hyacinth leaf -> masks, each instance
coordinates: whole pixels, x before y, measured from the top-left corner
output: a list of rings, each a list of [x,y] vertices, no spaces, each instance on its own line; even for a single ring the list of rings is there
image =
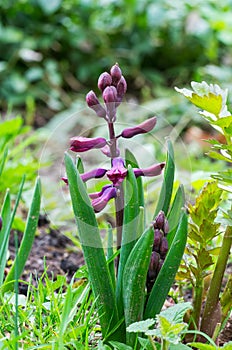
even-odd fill
[[[120,258],[118,270],[118,276],[116,294],[117,303],[120,317],[123,316],[122,286],[122,281],[125,265],[127,261],[128,257],[136,242],[139,234],[143,233],[138,231],[139,208],[138,199],[137,182],[133,170],[129,164],[127,174],[126,181],[124,181],[124,193],[125,191],[124,199],[125,203],[124,212],[124,216],[122,232],[122,237],[120,254]]]
[[[130,254],[128,258],[124,269],[123,282],[123,299],[125,319],[126,327],[133,323],[142,320],[143,316],[143,312],[145,297],[145,290],[146,278],[150,260],[154,236],[154,232],[152,227],[149,227],[140,237]],[[128,345],[134,346],[136,334],[131,333],[127,333],[126,337]]]
[[[7,255],[8,244],[9,234],[9,230],[7,230],[7,226],[8,222],[10,222],[11,211],[10,194],[7,190],[4,200],[2,208],[1,215],[2,221],[3,223],[0,236],[0,264],[0,285],[1,287],[3,281],[4,275],[4,269],[6,265]]]
[[[108,266],[110,274],[113,287],[114,290],[115,288],[116,283],[115,280],[115,274],[114,261],[113,256],[114,258],[113,243],[113,231],[111,225],[109,225],[108,228],[108,239],[107,254],[107,258]]]
[[[2,212],[3,216],[3,227],[1,232],[2,240],[0,248],[0,271],[1,275],[0,286],[2,285],[3,279],[3,273],[5,265],[3,267],[3,265],[6,261],[7,252],[9,239],[10,232],[12,225],[19,203],[21,197],[24,184],[25,180],[25,176],[23,176],[19,189],[14,206],[12,213],[9,216],[10,206],[10,196],[6,195],[4,204],[5,208],[4,210],[6,214],[5,213],[6,217],[4,217],[4,212]],[[6,219],[7,221],[4,220]]]
[[[24,232],[23,236],[17,256],[4,282],[2,289],[3,292],[5,292],[13,289],[14,285],[14,279],[16,278],[18,279],[22,273],[27,260],[31,250],[33,244],[39,217],[41,200],[41,187],[39,178],[37,178],[31,203]],[[17,270],[17,276],[15,275]]]
[[[126,164],[127,168],[130,164],[132,168],[139,168],[139,165],[135,157],[131,151],[127,149],[126,148],[125,154]],[[142,177],[140,176],[135,180],[137,181],[138,195],[138,200],[139,206],[145,207],[144,206],[144,193]]]
[[[167,236],[168,244],[170,247],[176,232],[176,229],[178,225],[181,214],[181,209],[183,208],[185,201],[185,195],[183,185],[180,185],[175,195],[175,197],[171,207],[169,213],[167,217],[169,226],[169,232]]]
[[[187,234],[188,222],[187,213],[183,212],[173,240],[166,257],[163,265],[160,271],[150,294],[146,307],[144,316],[145,320],[147,318],[155,317],[160,312],[163,305],[165,301],[167,295],[172,285],[183,255],[187,239]]]
[[[162,185],[158,202],[155,212],[154,217],[155,218],[161,209],[166,215],[167,215],[171,199],[173,187],[175,168],[174,157],[174,153],[172,144],[170,140],[168,140],[167,143],[167,159],[165,167],[164,175],[164,179]]]
[[[107,264],[97,223],[94,211],[87,193],[86,188],[75,166],[71,157],[66,152],[65,157],[65,163],[73,209],[77,225],[79,237],[81,243],[86,264],[88,269],[89,277],[94,296],[97,300],[98,311],[102,329],[103,337],[105,337],[112,326],[116,324],[118,320],[116,304],[114,291],[110,274]]]
[[[76,159],[76,166],[79,173],[79,174],[83,174],[84,172],[84,165],[81,158],[78,156]]]

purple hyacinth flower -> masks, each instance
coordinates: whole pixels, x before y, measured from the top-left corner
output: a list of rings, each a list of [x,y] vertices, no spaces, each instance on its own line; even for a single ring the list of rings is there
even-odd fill
[[[91,90],[86,96],[86,101],[88,106],[95,111],[95,113],[99,116],[97,117],[106,118],[106,111],[102,105],[100,103],[95,93]]]
[[[82,136],[78,137],[74,137],[70,139],[71,143],[70,144],[70,150],[74,151],[75,152],[84,152],[94,148],[101,148],[105,146],[107,141],[106,140],[106,139],[100,137],[92,138],[80,137]]]
[[[88,181],[90,179],[96,178],[100,178],[104,176],[107,171],[107,169],[102,168],[98,168],[93,170],[92,170],[88,172],[84,173],[80,175],[83,181],[84,182]]]
[[[127,174],[127,170],[125,167],[123,159],[121,157],[117,157],[112,159],[112,168],[109,170],[108,170],[106,174],[110,181],[116,186],[120,185],[123,181]]]
[[[147,120],[136,126],[124,129],[121,134],[122,137],[126,138],[130,138],[138,134],[141,134],[149,132],[155,127],[157,119],[158,118],[154,117]]]
[[[164,169],[165,163],[166,162],[161,162],[163,163],[159,163],[147,168],[142,169],[136,168],[133,169],[136,177],[141,176],[149,176],[149,177],[153,176],[157,176],[161,174],[163,167]]]
[[[99,212],[104,209],[107,204],[108,203],[110,199],[114,198],[117,196],[117,192],[116,188],[111,186],[112,187],[109,187],[105,188],[100,196],[92,201],[92,205],[94,209],[95,212]]]
[[[105,186],[101,188],[103,189],[99,192],[90,193],[89,196],[91,199],[95,199],[101,197],[103,193],[107,188],[111,188],[112,186],[110,183],[109,185],[105,185]]]
[[[110,74],[112,78],[112,85],[117,86],[117,84],[120,80],[122,76],[122,73],[120,68],[117,63],[115,65],[111,67]]]

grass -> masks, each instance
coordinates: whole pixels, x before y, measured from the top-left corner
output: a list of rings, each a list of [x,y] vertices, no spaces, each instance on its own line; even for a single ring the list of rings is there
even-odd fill
[[[90,342],[96,342],[93,336],[99,329],[97,325],[97,318],[95,314],[95,304],[91,295],[89,285],[85,279],[81,279],[77,281],[72,280],[70,284],[66,284],[66,276],[58,276],[56,280],[49,278],[45,269],[44,274],[37,280],[34,286],[31,279],[28,284],[28,292],[26,296],[15,293],[7,293],[3,296],[0,296],[0,349],[14,350],[17,349],[45,349],[49,350],[70,349],[89,349]]]

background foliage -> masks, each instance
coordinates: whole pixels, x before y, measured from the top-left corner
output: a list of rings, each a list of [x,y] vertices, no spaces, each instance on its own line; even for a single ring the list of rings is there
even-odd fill
[[[123,68],[124,73],[130,81],[129,85],[133,92],[142,93],[142,97],[151,97],[156,93],[157,85],[171,86],[189,81],[207,73],[214,77],[232,82],[232,75],[229,71],[231,64],[232,42],[230,13],[232,0],[224,0],[220,2],[195,0],[165,0],[161,2],[157,0],[130,1],[120,0],[55,0],[51,1],[41,0],[11,0],[0,2],[0,43],[1,47],[0,58],[0,104],[2,109],[6,109],[9,102],[16,106],[23,106],[32,111],[37,107],[47,107],[56,111],[67,108],[77,93],[84,92],[93,85],[100,73],[118,61]],[[224,68],[216,67],[218,64]]]

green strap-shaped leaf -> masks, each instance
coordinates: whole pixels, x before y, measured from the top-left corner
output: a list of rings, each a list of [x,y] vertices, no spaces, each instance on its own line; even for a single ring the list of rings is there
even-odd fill
[[[125,187],[124,195],[125,201],[124,216],[122,232],[122,236],[118,274],[116,292],[116,297],[119,313],[119,317],[123,316],[122,286],[122,281],[124,270],[125,265],[127,261],[128,257],[136,242],[139,234],[141,234],[141,232],[138,233],[138,224],[139,212],[138,197],[137,184],[135,176],[133,170],[129,164],[129,167],[127,177],[124,183]]]
[[[165,215],[167,215],[171,199],[173,187],[175,168],[174,157],[174,153],[172,144],[170,140],[168,140],[167,143],[167,157],[164,174],[164,178],[159,198],[155,212],[154,217],[158,214],[160,210],[164,211]]]
[[[175,235],[177,226],[178,226],[181,214],[181,209],[183,208],[185,201],[185,195],[183,185],[180,185],[175,195],[175,197],[171,207],[169,213],[167,217],[169,225],[169,232],[167,236],[168,244],[170,248],[173,239]]]
[[[126,326],[128,326],[132,323],[142,320],[143,314],[145,295],[145,288],[147,273],[150,261],[151,253],[154,237],[154,232],[152,227],[149,227],[142,235],[139,239],[128,257],[127,262],[124,269],[123,282],[123,296],[125,319]],[[135,340],[136,334],[131,333],[127,333],[127,344],[133,346]]]
[[[140,176],[136,179],[137,183],[138,199],[139,206],[145,207],[144,206],[144,194],[142,177]],[[129,151],[131,150],[126,149],[125,154],[126,164],[127,168],[129,164],[133,168],[139,168],[138,162],[137,161],[132,152]]]
[[[8,153],[8,149],[6,146],[3,153],[3,156],[0,163],[0,177],[3,171],[6,160]]]
[[[41,199],[41,187],[39,178],[37,178],[34,190],[32,201],[28,215],[25,229],[18,253],[12,266],[5,280],[1,291],[5,292],[11,290],[14,286],[15,272],[17,269],[17,278],[19,278],[22,273],[27,260],[31,250],[33,244],[39,216]]]
[[[180,263],[183,255],[186,244],[187,238],[187,232],[188,220],[187,215],[184,211],[181,217],[180,222],[170,248],[166,257],[163,265],[160,271],[150,294],[146,307],[144,315],[144,319],[153,318],[160,312],[163,305],[170,289],[172,285]]]
[[[82,247],[85,260],[88,270],[91,284],[94,295],[97,300],[98,311],[102,329],[103,336],[105,337],[112,326],[117,323],[118,320],[115,296],[109,271],[106,260],[98,227],[94,211],[91,205],[91,203],[84,184],[80,177],[78,172],[70,156],[66,152],[65,157],[65,163],[71,197],[73,209],[78,229],[79,236]]]

